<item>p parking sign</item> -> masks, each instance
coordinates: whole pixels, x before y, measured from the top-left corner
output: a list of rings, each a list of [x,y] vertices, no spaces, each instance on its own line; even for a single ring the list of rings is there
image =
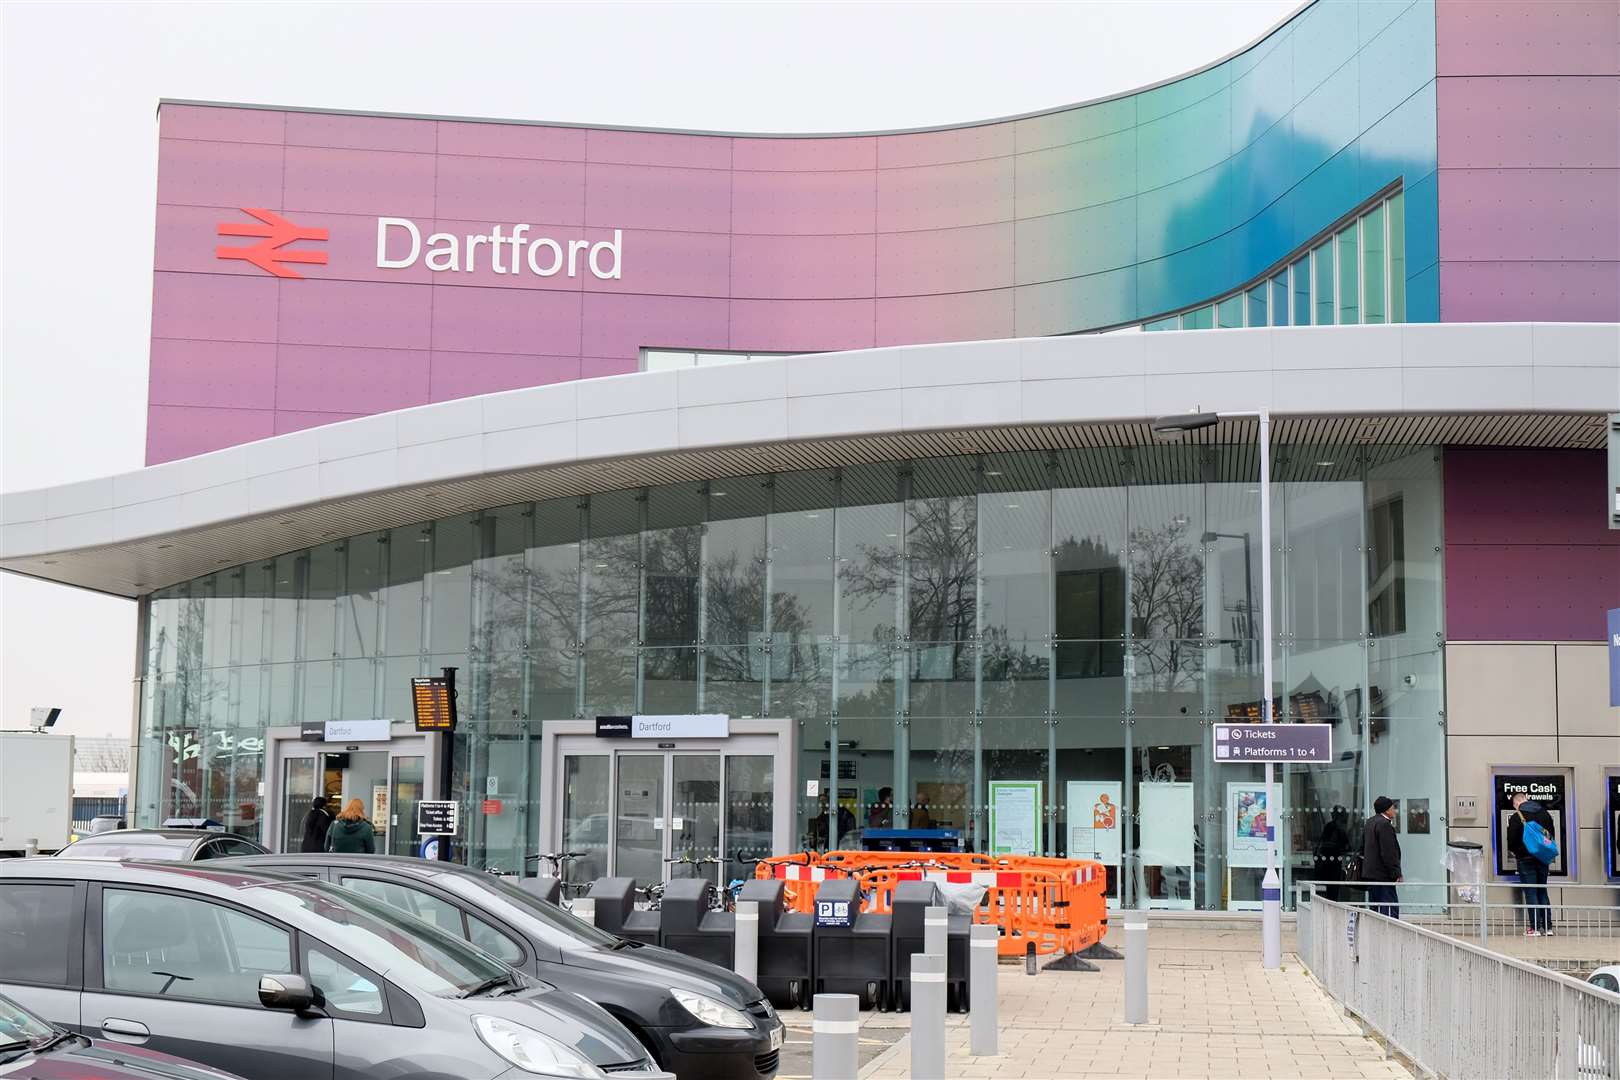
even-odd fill
[[[853,918],[851,902],[843,900],[818,900],[816,901],[815,924],[819,927],[851,927]]]

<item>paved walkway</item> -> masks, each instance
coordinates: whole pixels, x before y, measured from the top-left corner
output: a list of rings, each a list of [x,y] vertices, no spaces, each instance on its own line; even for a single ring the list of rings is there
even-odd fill
[[[984,1058],[968,1057],[968,1017],[956,1013],[947,1017],[947,1077],[1007,1080],[1068,1080],[1085,1077],[1188,1078],[1411,1078],[1411,1074],[1367,1038],[1301,967],[1286,939],[1283,969],[1268,973],[1261,968],[1258,929],[1155,925],[1150,932],[1149,1024],[1134,1026],[1123,1023],[1123,961],[1100,961],[1098,973],[1043,972],[1030,978],[1021,965],[1000,967],[1000,1055]],[[862,1078],[903,1080],[909,1076],[910,1038],[904,1035],[862,1067]],[[875,1045],[909,1022],[904,1015],[870,1014],[864,1021],[863,1038]],[[1108,942],[1118,948],[1122,930],[1116,927]]]

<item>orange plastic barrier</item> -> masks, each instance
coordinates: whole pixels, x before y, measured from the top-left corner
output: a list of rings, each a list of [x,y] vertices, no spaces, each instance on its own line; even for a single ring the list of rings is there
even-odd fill
[[[975,913],[975,922],[999,926],[1001,933],[998,951],[1001,956],[1045,955],[1080,952],[1103,939],[1107,929],[1104,865],[1093,861],[1021,856],[996,857],[975,853],[920,853],[837,851],[820,854],[809,852],[760,861],[755,877],[787,881],[785,896],[790,910],[813,913],[815,894],[821,881],[844,877],[856,878],[863,897],[863,912],[891,912],[894,888],[901,882],[915,880],[984,885],[987,893]]]

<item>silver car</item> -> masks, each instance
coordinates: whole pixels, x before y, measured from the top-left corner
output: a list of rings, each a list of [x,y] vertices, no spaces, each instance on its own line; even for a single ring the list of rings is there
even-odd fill
[[[363,895],[321,882],[182,864],[30,859],[0,865],[0,990],[60,1028],[178,1055],[256,1080],[303,1077],[477,1080],[531,1076],[590,1078],[657,1071],[641,1044],[600,1006],[515,971],[470,944]]]

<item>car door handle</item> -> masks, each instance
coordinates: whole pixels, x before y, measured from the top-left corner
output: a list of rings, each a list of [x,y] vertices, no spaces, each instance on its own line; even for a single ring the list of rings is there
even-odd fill
[[[101,1030],[105,1035],[120,1041],[143,1041],[149,1037],[150,1033],[147,1026],[138,1022],[117,1018],[106,1018],[102,1023]]]

